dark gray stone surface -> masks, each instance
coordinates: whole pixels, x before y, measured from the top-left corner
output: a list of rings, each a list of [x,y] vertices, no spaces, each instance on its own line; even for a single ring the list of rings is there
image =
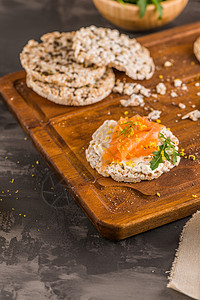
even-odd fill
[[[25,135],[21,128],[4,104],[0,100],[0,272],[0,300],[9,299],[25,300],[46,299],[89,300],[126,300],[130,299],[139,300],[182,300],[190,298],[166,288],[167,280],[167,272],[171,266],[178,243],[181,231],[188,218],[164,226],[119,242],[112,242],[105,239],[100,235],[45,163],[29,140],[25,140]],[[92,24],[110,27],[114,27],[100,16],[90,0],[0,0],[0,76],[21,69],[19,58],[19,53],[27,41],[32,38],[37,39],[44,33],[56,30],[63,31],[68,31]],[[190,0],[188,6],[177,19],[163,28],[168,28],[200,20],[200,0]]]

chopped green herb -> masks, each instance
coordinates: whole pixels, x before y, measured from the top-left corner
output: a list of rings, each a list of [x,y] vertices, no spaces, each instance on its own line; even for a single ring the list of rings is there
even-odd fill
[[[164,143],[160,146],[158,151],[154,151],[153,154],[154,154],[153,158],[150,162],[150,166],[152,170],[156,170],[154,169],[158,168],[159,164],[164,162],[164,159],[166,159],[169,161],[170,161],[170,157],[168,153],[167,154],[167,150],[171,150],[172,152],[172,162],[174,165],[177,161],[177,156],[181,156],[181,154],[175,149],[175,145],[174,144],[170,139],[171,138],[167,138],[161,133],[160,132],[160,136],[163,140],[164,138]]]
[[[126,122],[125,122],[121,125],[126,125],[121,131],[120,129],[119,136],[129,136],[134,130],[135,128],[136,130],[136,124],[131,120]]]

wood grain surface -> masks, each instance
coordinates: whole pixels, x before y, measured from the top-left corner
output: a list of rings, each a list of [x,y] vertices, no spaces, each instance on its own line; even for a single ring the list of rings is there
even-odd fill
[[[102,101],[93,105],[82,107],[70,107],[57,105],[39,96],[26,86],[25,79],[25,72],[22,71],[4,76],[0,81],[0,91],[9,108],[17,118],[23,128],[30,137],[38,150],[43,156],[59,177],[63,179],[76,200],[102,235],[110,239],[122,239],[187,216],[191,214],[200,208],[200,185],[199,150],[200,145],[199,136],[199,122],[193,122],[187,119],[182,121],[180,115],[193,110],[192,105],[196,105],[196,109],[200,109],[199,89],[194,83],[199,82],[200,66],[194,56],[192,49],[193,42],[200,34],[200,22],[143,37],[138,39],[143,45],[149,47],[157,68],[153,78],[147,81],[140,82],[145,86],[153,89],[161,80],[159,75],[163,76],[163,81],[167,87],[167,95],[159,96],[157,101],[152,97],[145,100],[147,107],[162,110],[161,120],[163,124],[170,128],[180,141],[180,147],[185,149],[186,155],[195,154],[197,160],[182,159],[180,165],[154,181],[146,181],[135,184],[118,183],[109,178],[104,178],[91,168],[85,157],[85,150],[88,146],[94,131],[107,119],[119,119],[125,111],[129,112],[128,117],[138,113],[145,116],[147,112],[142,107],[122,108],[119,101],[122,97],[116,94],[112,94]],[[180,78],[188,87],[188,91],[177,92],[179,97],[172,99],[170,95],[171,90],[177,91],[173,84],[174,78]],[[130,78],[126,77],[124,73],[116,72],[116,77],[131,82]],[[165,69],[163,65],[166,60],[174,60],[173,66]],[[182,110],[171,102],[186,104],[186,109]],[[160,198],[155,194],[160,192]],[[191,196],[195,194],[197,198]]]

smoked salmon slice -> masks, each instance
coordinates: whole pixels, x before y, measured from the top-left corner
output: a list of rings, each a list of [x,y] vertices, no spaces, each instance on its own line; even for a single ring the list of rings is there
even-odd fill
[[[161,129],[163,125],[153,122],[149,121],[146,117],[141,117],[140,115],[136,115],[130,118],[125,118],[121,117],[117,125],[114,129],[111,140],[108,147],[104,150],[102,158],[104,163],[120,162],[122,161],[129,160],[135,157],[147,156],[153,153],[158,148],[159,138],[159,134]]]

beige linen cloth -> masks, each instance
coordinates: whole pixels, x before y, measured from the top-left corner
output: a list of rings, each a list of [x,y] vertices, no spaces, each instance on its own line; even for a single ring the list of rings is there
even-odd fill
[[[167,287],[171,288],[195,299],[200,300],[200,211],[197,211],[192,217],[186,224],[182,232],[180,240],[179,248],[176,254],[175,260],[174,260],[170,274],[169,281]]]

